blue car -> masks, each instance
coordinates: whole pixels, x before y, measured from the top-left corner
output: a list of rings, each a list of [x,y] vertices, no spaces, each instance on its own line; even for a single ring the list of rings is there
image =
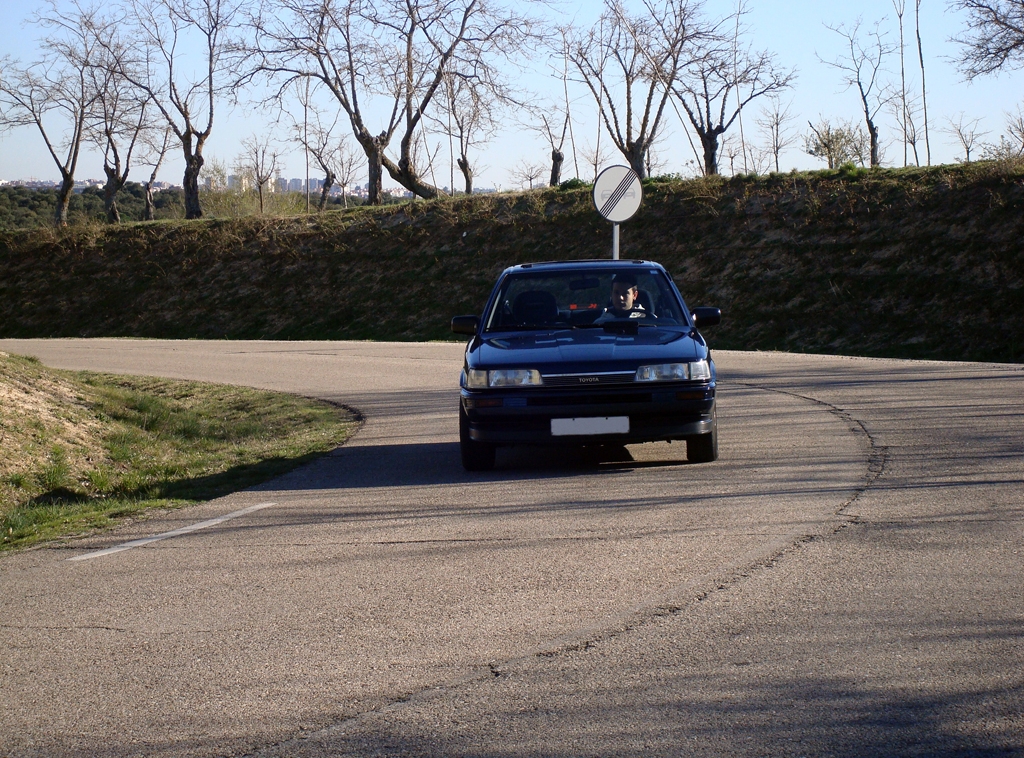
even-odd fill
[[[460,380],[460,442],[463,467],[472,472],[494,467],[496,447],[512,445],[617,445],[664,440],[685,440],[688,462],[701,463],[717,460],[716,371],[709,347],[698,330],[721,322],[721,310],[707,307],[690,310],[664,267],[651,261],[594,260],[522,264],[506,269],[498,279],[482,316],[456,316],[452,321],[452,332],[470,336]]]

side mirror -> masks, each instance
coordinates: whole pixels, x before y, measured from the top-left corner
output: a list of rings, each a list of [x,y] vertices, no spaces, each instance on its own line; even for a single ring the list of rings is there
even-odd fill
[[[691,315],[694,323],[698,328],[710,327],[721,323],[721,309],[713,307],[698,307],[693,310]]]
[[[480,320],[478,316],[473,315],[456,316],[452,318],[451,325],[452,332],[470,336],[475,336],[479,328]]]

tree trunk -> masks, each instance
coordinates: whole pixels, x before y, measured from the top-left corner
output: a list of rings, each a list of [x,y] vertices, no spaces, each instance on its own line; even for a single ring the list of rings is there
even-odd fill
[[[564,155],[562,151],[553,147],[551,156],[552,162],[549,186],[556,187],[560,184],[561,171],[564,160]]]
[[[457,164],[465,179],[465,193],[470,196],[473,192],[473,179],[474,177],[472,168],[466,156],[462,156],[457,160]]]
[[[706,176],[718,175],[719,171],[718,165],[719,133],[715,130],[711,130],[699,133],[704,155],[704,168]]]
[[[186,219],[198,219],[202,217],[203,213],[200,201],[198,179],[204,160],[199,153],[188,154],[187,150],[185,156],[186,164],[184,174],[183,185],[185,212]]]
[[[412,159],[413,145],[413,131],[407,131],[401,140],[400,147],[401,156],[397,165],[381,152],[382,165],[388,172],[392,179],[411,192],[414,196],[426,199],[434,199],[441,194],[437,188],[423,180],[416,169]]]
[[[151,181],[144,184],[145,196],[145,200],[144,221],[151,221],[155,220],[155,207],[153,195],[153,182]]]
[[[870,143],[870,166],[873,168],[880,165],[879,134],[878,128],[869,117],[866,121],[869,133]]]
[[[645,158],[646,153],[646,149],[643,143],[627,143],[624,155],[631,168],[641,180],[646,178],[647,174]]]
[[[372,137],[365,132],[355,135],[369,160],[368,183],[368,204],[379,205],[381,201],[383,170],[386,169],[392,178],[416,196],[428,199],[436,198],[439,194],[437,188],[423,181],[415,170],[409,157],[409,147],[404,148],[404,155],[397,165],[384,154],[388,141],[387,135],[383,133],[377,137]]]
[[[380,205],[382,202],[382,183],[383,171],[381,157],[381,153],[378,151],[367,154],[369,161],[368,184],[368,204],[373,205]]]
[[[387,144],[387,136],[383,133],[377,137],[373,137],[364,129],[355,135],[368,160],[367,204],[372,205],[380,205],[382,201],[383,152]]]
[[[108,222],[113,224],[120,223],[121,220],[116,200],[118,192],[122,189],[127,179],[127,171],[122,177],[117,168],[104,164],[104,172],[106,176],[106,182],[104,186],[104,205]]]
[[[335,174],[329,169],[325,169],[325,176],[319,199],[318,211],[322,212],[325,208],[329,192],[335,181]]]
[[[70,201],[70,196],[74,186],[74,180],[72,176],[68,175],[64,175],[61,185],[58,190],[54,219],[55,226],[60,227],[65,227],[68,223],[68,209]]]
[[[382,162],[392,178],[416,196],[426,199],[433,199],[439,196],[440,192],[436,187],[425,182],[420,176],[413,165],[410,157],[406,155],[401,158],[397,166],[383,155]]]

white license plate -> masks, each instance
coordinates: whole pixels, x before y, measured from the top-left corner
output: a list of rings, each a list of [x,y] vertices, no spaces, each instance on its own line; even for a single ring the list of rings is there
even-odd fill
[[[551,436],[595,435],[610,434],[625,434],[629,432],[629,416],[620,417],[590,417],[555,419],[551,419]]]

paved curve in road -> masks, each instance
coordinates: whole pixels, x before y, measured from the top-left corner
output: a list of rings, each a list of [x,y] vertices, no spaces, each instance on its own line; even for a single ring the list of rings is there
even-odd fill
[[[0,558],[0,756],[332,755],[1024,755],[1024,442],[1024,371],[1021,366],[913,362],[719,351],[721,461],[689,466],[681,444],[645,445],[599,459],[552,451],[502,450],[494,473],[466,475],[458,461],[455,382],[462,348],[449,344],[161,342],[126,340],[6,341],[0,350],[40,356],[47,365],[249,384],[330,399],[360,409],[366,422],[349,444],[317,462],[260,487],[97,535]],[[166,535],[120,552],[99,551]]]

